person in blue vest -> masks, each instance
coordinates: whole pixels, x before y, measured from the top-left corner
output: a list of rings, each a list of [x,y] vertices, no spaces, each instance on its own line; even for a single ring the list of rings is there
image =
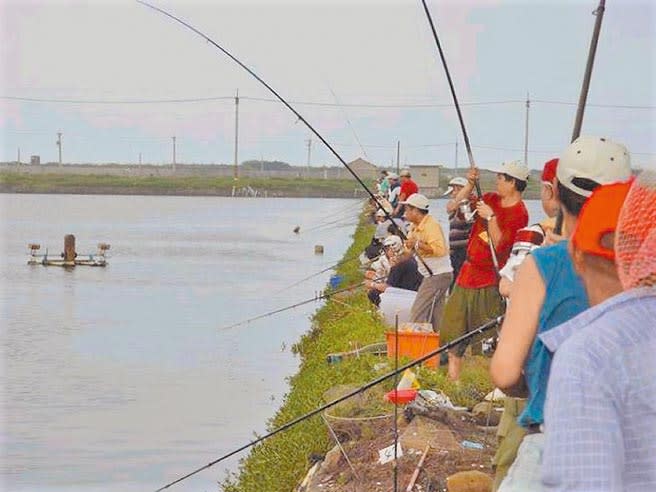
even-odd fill
[[[535,250],[520,266],[510,291],[510,301],[505,317],[496,351],[491,362],[490,370],[493,382],[503,391],[511,391],[524,379],[529,393],[527,403],[518,420],[527,432],[520,445],[515,460],[498,490],[502,492],[539,492],[541,488],[541,456],[544,443],[543,427],[544,417],[544,405],[552,355],[538,336],[550,330],[588,309],[588,302],[582,282],[575,271],[568,250],[568,241],[561,241],[556,244]],[[557,170],[557,193],[564,219],[565,230],[573,232],[577,217],[585,201],[599,185],[627,180],[631,174],[629,153],[625,147],[606,138],[581,136],[569,145],[561,155]]]

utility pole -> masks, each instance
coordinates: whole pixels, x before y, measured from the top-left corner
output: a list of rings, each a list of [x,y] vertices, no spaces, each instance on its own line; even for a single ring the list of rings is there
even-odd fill
[[[526,106],[525,127],[525,131],[524,154],[524,162],[528,167],[528,150],[529,128],[529,114],[530,104],[529,93],[527,92]]]
[[[139,152],[138,169],[141,170],[142,162],[142,154],[143,153]]]
[[[401,174],[400,173],[400,140],[397,140],[397,148],[396,163],[397,175]]]
[[[172,139],[173,148],[172,163],[172,168],[175,173],[176,169],[176,136],[173,136]]]
[[[19,165],[20,167],[21,162],[21,158],[20,147],[18,147],[17,152],[17,165]]]
[[[311,158],[311,153],[312,141],[311,137],[306,140],[307,146],[307,172],[308,178],[310,174]]]
[[[455,146],[455,159],[454,174],[456,174],[457,176],[458,164],[458,142],[456,139]]]
[[[236,92],[235,103],[235,131],[234,154],[234,164],[233,179],[237,181],[239,177],[238,164],[238,144],[239,122],[239,101],[238,88]]]
[[[57,132],[58,138],[56,144],[58,147],[58,159],[59,167],[63,166],[62,165],[62,141],[61,143],[62,132]]]

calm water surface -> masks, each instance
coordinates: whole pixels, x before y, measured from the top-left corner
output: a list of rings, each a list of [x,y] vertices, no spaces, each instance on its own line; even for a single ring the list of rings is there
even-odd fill
[[[227,331],[220,327],[309,298],[326,284],[330,271],[283,293],[274,292],[339,261],[350,243],[360,202],[353,200],[285,199],[237,199],[194,197],[0,195],[3,261],[0,270],[0,305],[2,312],[2,430],[1,489],[15,491],[151,491],[250,440],[254,432],[264,432],[265,421],[275,413],[287,388],[285,378],[295,372],[298,363],[289,348],[309,327],[308,317],[318,306],[314,304]],[[72,270],[27,265],[27,242],[36,242],[53,254],[60,254],[65,233],[76,234],[78,253],[92,253],[99,241],[112,244],[107,268],[78,267]],[[178,491],[216,491],[226,468],[235,469],[236,459],[204,472],[176,486]],[[314,244],[324,244],[325,255],[314,256]],[[291,233],[300,224],[301,235]]]
[[[285,199],[239,199],[188,197],[21,195],[0,195],[2,237],[0,280],[2,383],[1,481],[4,491],[151,491],[240,446],[265,429],[264,422],[274,414],[287,387],[285,378],[295,372],[298,363],[289,348],[309,327],[308,318],[317,307],[315,303],[227,331],[220,327],[310,298],[326,284],[330,271],[289,290],[283,288],[338,261],[350,243],[360,202],[353,200]],[[38,242],[53,255],[62,251],[64,234],[76,234],[78,253],[93,253],[98,242],[112,243],[108,268],[79,267],[70,269],[26,265],[28,242]],[[237,457],[175,486],[176,491],[216,491],[226,468],[235,470]],[[537,220],[541,215],[538,202],[529,202],[530,215]],[[444,226],[444,202],[434,202],[433,207]],[[325,255],[314,256],[314,244],[324,244]],[[291,233],[300,224],[301,235]]]

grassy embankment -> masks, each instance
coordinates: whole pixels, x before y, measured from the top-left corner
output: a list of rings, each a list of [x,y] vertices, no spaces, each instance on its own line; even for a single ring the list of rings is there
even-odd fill
[[[0,173],[0,192],[13,193],[35,193],[144,195],[232,196],[233,187],[244,188],[249,186],[258,191],[259,196],[266,195],[270,197],[327,197],[342,198],[361,197],[366,194],[352,178],[337,179],[275,178],[253,178],[243,177],[236,181],[231,177],[200,176],[127,176],[56,173],[48,174],[33,174],[5,171]],[[539,174],[533,173],[524,194],[524,199],[539,199],[540,191]],[[483,170],[481,174],[481,188],[488,191],[495,189],[495,174]],[[448,182],[445,172],[440,184],[442,189],[446,189]]]
[[[258,191],[260,195],[292,197],[353,197],[356,184],[353,179],[333,179],[329,180],[293,178],[251,178],[245,177],[235,181],[232,177],[184,176],[177,177],[94,175],[74,174],[27,174],[3,171],[0,175],[0,192],[29,193],[105,194],[183,195],[216,196],[230,196],[234,186],[241,188],[249,186]]]
[[[289,390],[279,411],[267,424],[270,431],[324,404],[322,396],[327,389],[340,384],[363,384],[380,375],[373,366],[385,359],[371,355],[345,359],[338,364],[330,365],[326,362],[326,354],[353,349],[352,342],[362,346],[384,340],[385,327],[371,308],[364,292],[361,289],[348,296],[339,295],[329,300],[313,317],[313,328],[293,347],[301,359],[300,370],[289,381]],[[293,490],[310,466],[308,459],[313,453],[323,454],[334,446],[320,416],[316,416],[255,446],[249,455],[242,460],[239,473],[222,484],[226,492],[257,492]],[[454,403],[471,406],[491,388],[485,362],[478,361],[465,366],[461,386],[457,387],[448,381],[444,369],[436,371],[422,368],[417,372],[423,388],[438,388],[450,395]],[[350,258],[362,251],[371,238],[373,227],[362,222],[357,229],[352,244],[344,258]],[[358,269],[358,261],[343,263],[337,270],[344,278],[344,285],[351,285],[362,280],[362,274]],[[385,390],[391,389],[391,380],[385,385]]]

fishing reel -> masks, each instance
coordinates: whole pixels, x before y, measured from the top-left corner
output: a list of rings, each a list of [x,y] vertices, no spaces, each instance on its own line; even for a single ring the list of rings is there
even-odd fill
[[[466,198],[461,200],[458,204],[457,216],[461,220],[467,223],[473,223],[476,217],[477,211],[472,205],[471,200]]]
[[[498,339],[499,337],[497,333],[493,336],[488,338],[481,341],[481,347],[483,355],[490,357],[494,354],[498,344]]]

